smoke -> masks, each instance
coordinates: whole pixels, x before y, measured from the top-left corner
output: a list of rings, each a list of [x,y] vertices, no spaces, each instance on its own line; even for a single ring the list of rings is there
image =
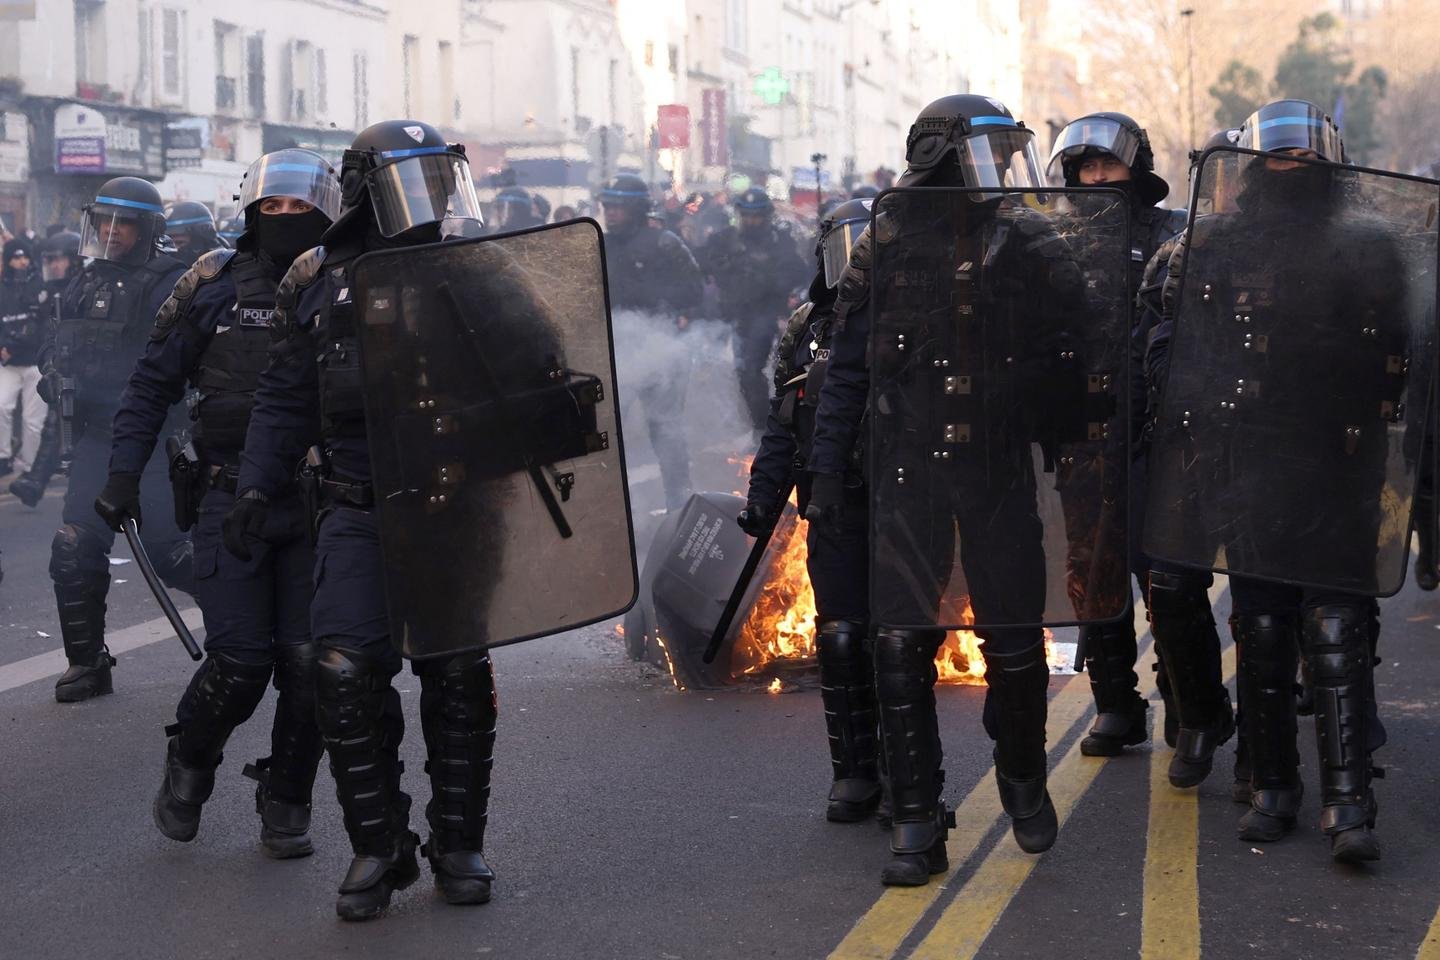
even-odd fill
[[[681,434],[688,449],[691,490],[724,492],[745,491],[749,471],[731,461],[754,454],[758,441],[740,397],[729,325],[717,320],[693,320],[682,330],[671,317],[629,310],[616,310],[613,318],[619,400],[638,546],[642,551],[648,547],[653,512],[665,509],[665,498],[659,463],[651,435],[655,426],[663,433],[667,425]]]

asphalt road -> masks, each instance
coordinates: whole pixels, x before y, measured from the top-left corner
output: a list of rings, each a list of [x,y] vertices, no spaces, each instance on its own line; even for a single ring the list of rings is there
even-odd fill
[[[0,804],[0,958],[497,957],[518,960],[699,960],[703,958],[1179,958],[1440,957],[1440,824],[1436,645],[1440,596],[1408,590],[1383,604],[1385,664],[1376,675],[1391,744],[1378,756],[1388,775],[1378,784],[1383,861],[1366,869],[1337,869],[1318,830],[1312,730],[1304,729],[1302,751],[1309,783],[1300,828],[1284,842],[1261,848],[1234,838],[1239,809],[1228,798],[1230,747],[1199,791],[1175,792],[1162,782],[1169,751],[1141,748],[1111,762],[1081,758],[1076,746],[1089,706],[1084,677],[1052,678],[1052,792],[1065,820],[1057,847],[1037,859],[1014,848],[992,792],[989,746],[979,726],[980,687],[944,687],[939,694],[950,802],[960,808],[950,873],[922,891],[886,891],[877,883],[887,838],[872,825],[833,826],[822,819],[829,774],[818,693],[680,693],[657,670],[628,662],[610,624],[496,651],[501,714],[487,855],[499,876],[493,903],[479,908],[446,907],[422,876],[378,923],[347,926],[333,917],[334,890],[350,858],[327,771],[316,784],[315,857],[277,864],[261,856],[245,762],[266,752],[268,702],[232,740],[197,841],[185,846],[161,838],[150,822],[149,805],[160,776],[163,733],[192,665],[162,627],[132,564],[116,565],[109,624],[121,645],[115,695],[69,707],[52,701],[59,635],[45,568],[59,498],[33,511],[0,494],[0,540],[6,577],[0,587]],[[406,783],[421,807],[425,798],[415,680],[400,675],[409,722]],[[1228,617],[1228,597],[1217,589],[1216,617]]]

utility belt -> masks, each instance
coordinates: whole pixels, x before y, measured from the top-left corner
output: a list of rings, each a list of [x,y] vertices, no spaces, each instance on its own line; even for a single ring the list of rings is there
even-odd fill
[[[174,501],[176,525],[183,531],[191,529],[198,520],[201,501],[209,490],[217,490],[234,496],[237,491],[239,475],[239,463],[220,465],[206,463],[200,458],[192,441],[181,444],[177,438],[172,436],[166,442],[167,463]]]
[[[373,486],[370,482],[335,476],[328,460],[319,446],[310,446],[297,471],[297,485],[307,516],[307,528],[312,544],[317,539],[318,527],[322,514],[338,505],[368,511],[374,506]]]

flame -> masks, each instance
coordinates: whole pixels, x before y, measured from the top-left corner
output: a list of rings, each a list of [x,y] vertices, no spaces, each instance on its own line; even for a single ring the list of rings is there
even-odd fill
[[[767,692],[773,694],[778,694],[784,691],[782,681],[778,678],[774,678],[767,688]]]
[[[680,682],[676,673],[673,660],[663,638],[657,630],[653,636],[663,654],[672,682],[677,690],[683,691],[687,688]]]
[[[614,627],[614,630],[617,635],[621,637],[625,637],[625,629],[623,624],[616,623]]]
[[[816,656],[814,637],[817,612],[807,567],[806,524],[797,520],[787,524],[783,517],[775,535],[787,538],[770,567],[769,576],[735,642],[732,658],[736,676],[753,676],[767,671],[779,662],[813,661]],[[939,684],[984,684],[985,668],[980,639],[972,630],[962,629],[949,631],[935,658]],[[1051,630],[1044,631],[1047,664],[1054,670],[1067,664],[1054,642]],[[747,481],[754,455],[727,458],[727,462],[737,467],[737,478]],[[957,622],[964,624],[974,623],[973,609],[966,597]],[[782,681],[777,677],[766,687],[769,693],[781,693]],[[792,491],[790,503],[797,503]]]
[[[776,535],[788,537],[771,567],[770,574],[736,640],[732,660],[738,676],[752,676],[770,671],[778,662],[813,660],[817,654],[814,641],[817,611],[806,565],[807,553],[804,523],[792,522],[787,533],[783,522]],[[985,672],[980,639],[972,630],[962,629],[949,631],[934,660],[940,684],[983,685]],[[1055,646],[1050,630],[1044,630],[1047,662],[1053,670],[1064,665],[1064,659]],[[966,598],[958,620],[962,624],[974,622],[973,609]],[[771,681],[770,692],[779,692],[779,679]]]
[[[731,660],[739,675],[752,675],[763,670],[775,661],[813,659],[816,654],[814,639],[816,609],[813,590],[809,581],[806,563],[808,553],[802,523],[791,522],[788,531],[778,528],[777,535],[788,537],[771,566],[770,574],[737,638]]]

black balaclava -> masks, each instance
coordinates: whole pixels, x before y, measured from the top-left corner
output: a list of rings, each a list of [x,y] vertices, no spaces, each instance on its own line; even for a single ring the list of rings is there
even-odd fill
[[[254,227],[257,247],[279,266],[286,267],[304,252],[320,244],[321,237],[330,224],[328,217],[318,209],[313,209],[302,214],[267,214],[256,211]]]
[[[1307,164],[1287,170],[1277,171],[1266,169],[1263,158],[1257,156],[1245,170],[1243,175],[1245,186],[1237,200],[1237,204],[1246,211],[1263,212],[1269,215],[1299,219],[1314,219],[1322,217],[1333,209],[1334,172],[1327,166]]]

